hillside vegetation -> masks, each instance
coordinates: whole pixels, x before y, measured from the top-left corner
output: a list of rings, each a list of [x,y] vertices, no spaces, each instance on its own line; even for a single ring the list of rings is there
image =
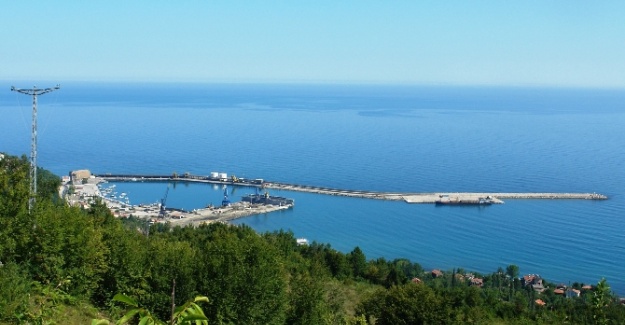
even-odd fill
[[[474,274],[458,269],[435,274],[424,271],[420,265],[404,259],[386,260],[382,258],[369,260],[358,247],[347,253],[336,251],[326,244],[316,243],[299,247],[292,233],[285,231],[259,234],[247,226],[232,226],[218,223],[192,228],[152,227],[147,236],[136,220],[119,220],[113,217],[104,204],[95,204],[88,210],[70,207],[57,197],[59,178],[43,170],[39,174],[39,195],[34,210],[28,214],[28,159],[6,156],[0,163],[0,323],[59,324],[89,324],[92,318],[116,320],[126,313],[126,306],[112,301],[114,296],[120,293],[132,298],[160,319],[170,320],[173,284],[175,279],[175,305],[181,305],[197,296],[207,296],[208,302],[198,303],[212,324],[562,324],[625,324],[625,310],[603,280],[591,290],[581,290],[581,296],[568,298],[554,292],[556,285],[545,283],[546,290],[541,294],[522,284],[515,266],[497,270],[490,274]]]

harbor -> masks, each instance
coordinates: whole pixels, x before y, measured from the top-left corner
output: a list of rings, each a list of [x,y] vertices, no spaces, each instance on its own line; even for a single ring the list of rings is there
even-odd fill
[[[246,195],[238,202],[231,202],[227,184],[223,184],[223,199],[220,205],[209,204],[204,208],[189,210],[166,206],[169,188],[168,186],[163,197],[157,202],[145,204],[131,204],[128,193],[123,192],[119,193],[114,182],[120,182],[120,180],[110,181],[92,174],[87,170],[76,170],[63,178],[63,183],[59,191],[60,196],[65,198],[69,205],[78,206],[84,209],[88,209],[98,200],[104,203],[114,216],[123,218],[131,216],[146,220],[149,224],[162,223],[168,223],[181,226],[193,225],[197,226],[204,223],[225,222],[244,217],[269,213],[294,208],[294,200],[282,197],[271,196],[268,192]],[[159,176],[147,178],[151,181],[163,181],[167,182],[172,180]],[[123,180],[133,182],[135,177],[130,177]]]
[[[118,217],[134,216],[148,220],[152,223],[167,222],[183,226],[214,222],[227,222],[239,218],[293,208],[295,203],[292,199],[269,195],[268,189],[304,192],[316,194],[393,201],[403,201],[410,204],[434,204],[438,206],[488,206],[494,204],[504,204],[504,199],[545,200],[606,200],[607,196],[595,193],[520,193],[516,192],[494,193],[485,192],[427,193],[411,193],[364,191],[300,185],[269,181],[260,178],[252,179],[241,178],[225,173],[213,172],[208,176],[200,176],[187,173],[180,175],[114,175],[110,174],[94,175],[88,170],[77,170],[64,177],[64,184],[59,193],[71,204],[88,208],[96,198],[103,200],[114,215]],[[116,182],[180,182],[212,184],[223,188],[223,199],[220,205],[210,204],[203,208],[189,211],[165,206],[169,187],[160,202],[136,205],[130,204],[128,193],[118,193],[114,191],[115,185],[105,186],[105,184]],[[239,202],[230,202],[228,188],[245,187],[255,188],[256,193],[242,196]]]

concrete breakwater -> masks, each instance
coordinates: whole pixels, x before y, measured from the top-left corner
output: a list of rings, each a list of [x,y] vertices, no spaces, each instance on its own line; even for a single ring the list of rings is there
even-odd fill
[[[594,193],[468,193],[425,193],[408,195],[404,196],[404,200],[408,203],[435,203],[442,197],[446,197],[457,200],[479,200],[479,198],[491,198],[493,203],[499,204],[504,203],[502,199],[561,199],[566,200],[570,199],[579,200],[606,200],[608,196]]]
[[[443,198],[461,201],[477,201],[481,198],[490,198],[492,203],[499,204],[504,203],[501,199],[565,199],[588,200],[606,200],[607,196],[595,193],[503,193],[493,192],[489,193],[467,192],[456,192],[452,193],[448,192],[430,193],[401,193],[364,191],[346,190],[317,187],[278,183],[267,183],[264,187],[286,190],[307,192],[321,194],[388,200],[402,200],[408,203],[435,203]]]
[[[313,193],[319,194],[385,200],[404,201],[408,203],[435,203],[444,197],[465,201],[477,200],[481,198],[491,197],[493,203],[503,203],[502,199],[564,199],[587,200],[606,200],[607,196],[596,193],[555,193],[551,192],[539,193],[526,193],[506,192],[502,193],[470,192],[464,192],[456,193],[448,192],[426,193],[394,192],[384,192],[340,189],[275,182],[260,180],[233,179],[225,180],[212,178],[208,176],[199,176],[186,174],[182,176],[166,175],[120,175],[104,174],[97,177],[109,181],[167,181],[194,182],[240,186],[246,186]]]

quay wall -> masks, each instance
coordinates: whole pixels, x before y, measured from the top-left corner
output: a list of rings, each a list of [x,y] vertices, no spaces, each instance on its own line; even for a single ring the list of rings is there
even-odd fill
[[[456,198],[463,200],[473,200],[483,197],[490,197],[494,199],[496,203],[503,203],[502,199],[560,199],[593,200],[606,200],[607,196],[596,193],[553,193],[549,192],[541,193],[517,193],[513,192],[505,193],[483,193],[471,192],[453,193],[449,192],[427,193],[392,192],[383,192],[340,189],[265,181],[261,183],[256,183],[250,180],[242,181],[225,181],[204,176],[187,175],[174,177],[173,175],[141,175],[103,174],[96,177],[109,181],[115,181],[128,182],[132,181],[149,182],[175,181],[184,182],[195,182],[238,186],[259,187],[270,189],[274,189],[305,192],[319,194],[352,197],[374,199],[402,201],[409,203],[434,203],[442,197],[445,196]]]

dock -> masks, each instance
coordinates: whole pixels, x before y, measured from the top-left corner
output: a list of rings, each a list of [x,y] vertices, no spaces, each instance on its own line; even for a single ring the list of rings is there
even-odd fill
[[[173,225],[185,226],[190,225],[197,225],[205,223],[222,222],[226,222],[240,218],[255,215],[266,214],[271,212],[287,210],[293,207],[292,205],[283,205],[281,206],[268,204],[254,205],[245,204],[242,202],[237,202],[228,207],[210,208],[199,209],[184,214],[184,217],[178,218],[174,217],[170,217],[165,220]]]

